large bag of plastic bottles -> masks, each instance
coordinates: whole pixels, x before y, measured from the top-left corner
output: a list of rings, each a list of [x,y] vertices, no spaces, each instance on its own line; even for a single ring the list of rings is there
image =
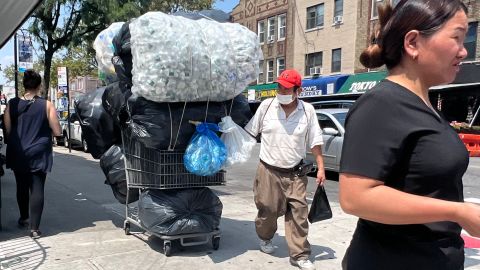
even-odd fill
[[[263,57],[257,35],[244,26],[234,23],[221,23],[207,19],[193,20],[178,16],[169,15],[159,12],[149,12],[132,21],[129,26],[131,37],[131,49],[133,60],[133,79],[132,94],[157,102],[212,101],[223,101],[231,99],[242,92],[249,84],[258,78],[259,70],[259,62]]]
[[[185,152],[184,159],[185,168],[191,173],[202,176],[211,176],[218,172],[223,166],[226,160],[227,154],[225,146],[223,142],[219,138],[215,132],[219,131],[218,125],[210,123],[201,123],[196,126],[196,131],[192,138],[192,139]]]
[[[112,43],[113,38],[116,36],[124,23],[122,22],[117,22],[112,24],[107,28],[99,33],[94,41],[93,46],[96,52],[96,60],[98,64],[99,78],[103,80],[108,84],[117,81],[117,77],[114,66],[112,63],[112,58],[114,54],[114,47]]]

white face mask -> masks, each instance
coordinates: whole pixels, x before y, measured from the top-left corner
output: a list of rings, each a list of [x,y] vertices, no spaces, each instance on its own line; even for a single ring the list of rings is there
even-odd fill
[[[276,96],[279,103],[283,105],[287,105],[293,102],[294,100],[293,95],[287,95],[277,94]]]

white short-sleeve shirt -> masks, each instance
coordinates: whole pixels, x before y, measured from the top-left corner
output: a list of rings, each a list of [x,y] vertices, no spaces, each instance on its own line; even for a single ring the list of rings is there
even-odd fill
[[[244,129],[252,135],[256,136],[261,132],[261,142],[260,159],[268,164],[282,168],[292,168],[297,165],[300,161],[306,157],[307,148],[310,149],[317,145],[323,145],[322,133],[315,110],[312,105],[299,100],[297,107],[287,118],[283,109],[276,98],[270,98],[261,103],[254,116]]]

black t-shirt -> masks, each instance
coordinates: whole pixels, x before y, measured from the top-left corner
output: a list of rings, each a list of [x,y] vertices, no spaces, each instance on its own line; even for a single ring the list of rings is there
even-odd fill
[[[341,173],[348,173],[367,177],[381,181],[387,186],[412,194],[458,202],[463,201],[463,190],[462,177],[468,166],[469,159],[467,150],[457,134],[449,124],[423,102],[417,95],[405,88],[388,80],[384,80],[356,101],[346,119],[346,131],[340,168]],[[399,225],[389,225],[360,219],[351,244],[344,259],[344,269],[463,269],[464,258],[463,241],[460,236],[461,228],[456,222],[440,222],[425,224]]]

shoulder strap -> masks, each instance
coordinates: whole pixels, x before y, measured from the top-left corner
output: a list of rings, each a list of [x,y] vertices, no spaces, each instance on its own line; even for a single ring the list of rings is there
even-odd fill
[[[264,120],[267,113],[274,100],[274,97],[271,102],[269,104],[267,108],[262,117],[261,124],[262,122],[262,128],[263,126]]]

